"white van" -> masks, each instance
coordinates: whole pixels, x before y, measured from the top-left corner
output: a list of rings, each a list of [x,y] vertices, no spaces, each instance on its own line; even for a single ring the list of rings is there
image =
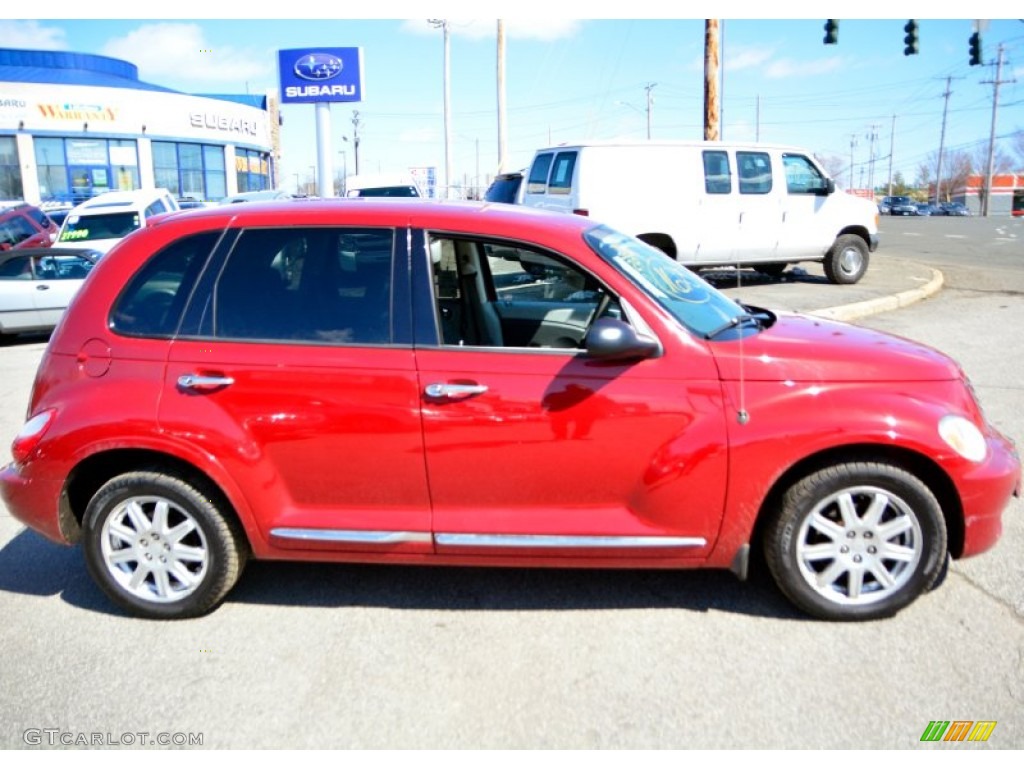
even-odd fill
[[[537,151],[527,174],[523,205],[589,216],[652,244],[687,266],[749,265],[766,274],[780,274],[789,263],[820,261],[830,282],[852,285],[866,273],[870,254],[878,247],[878,210],[873,202],[840,191],[807,150],[777,145],[710,142],[602,142],[551,147]]]
[[[144,226],[147,218],[159,214],[181,210],[168,190],[161,188],[151,188],[126,191],[115,191],[101,194],[82,203],[71,210],[62,224],[56,240],[62,246],[87,248],[104,254],[129,233]]]

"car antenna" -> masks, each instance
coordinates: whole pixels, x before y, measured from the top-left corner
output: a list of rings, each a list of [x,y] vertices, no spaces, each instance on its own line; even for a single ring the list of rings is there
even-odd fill
[[[737,421],[740,425],[744,425],[748,423],[750,419],[749,413],[746,409],[745,404],[744,352],[743,343],[744,334],[740,328],[739,339],[739,409],[737,412]],[[737,275],[737,288],[742,288],[741,273],[742,265],[737,265],[736,273]]]

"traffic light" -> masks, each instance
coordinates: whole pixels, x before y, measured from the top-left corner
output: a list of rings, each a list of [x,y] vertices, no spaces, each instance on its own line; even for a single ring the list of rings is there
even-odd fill
[[[919,54],[918,39],[918,23],[914,20],[909,20],[904,28],[906,34],[904,40],[905,44],[904,55],[906,56]]]
[[[825,35],[823,42],[828,45],[837,44],[838,40],[838,36],[839,20],[830,19],[826,21],[824,27]]]
[[[981,40],[979,32],[975,32],[970,36],[969,43],[969,64],[973,66],[982,64],[981,55]]]

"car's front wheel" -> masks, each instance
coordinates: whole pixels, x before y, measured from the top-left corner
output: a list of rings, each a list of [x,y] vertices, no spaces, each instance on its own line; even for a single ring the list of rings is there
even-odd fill
[[[199,616],[215,608],[236,582],[244,566],[246,551],[244,538],[236,522],[215,504],[212,493],[203,492],[201,484],[157,471],[139,471],[116,476],[101,487],[89,502],[83,520],[85,561],[93,578],[112,600],[133,614],[144,618],[171,619]]]
[[[808,475],[791,486],[765,530],[764,548],[767,564],[778,586],[797,606],[817,617],[835,620],[866,620],[892,616],[933,585],[947,558],[946,527],[940,506],[929,488],[917,478],[899,467],[878,463],[848,463],[829,467]]]
[[[867,271],[869,260],[869,252],[866,242],[856,235],[842,235],[836,239],[832,247],[826,255],[823,263],[825,274],[829,281],[835,284],[853,284],[859,281]]]

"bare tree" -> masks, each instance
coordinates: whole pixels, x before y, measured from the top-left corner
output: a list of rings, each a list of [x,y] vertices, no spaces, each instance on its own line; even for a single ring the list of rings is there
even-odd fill
[[[835,179],[843,173],[846,167],[846,162],[840,157],[833,155],[821,155],[815,154],[815,158],[822,166],[831,179]]]

